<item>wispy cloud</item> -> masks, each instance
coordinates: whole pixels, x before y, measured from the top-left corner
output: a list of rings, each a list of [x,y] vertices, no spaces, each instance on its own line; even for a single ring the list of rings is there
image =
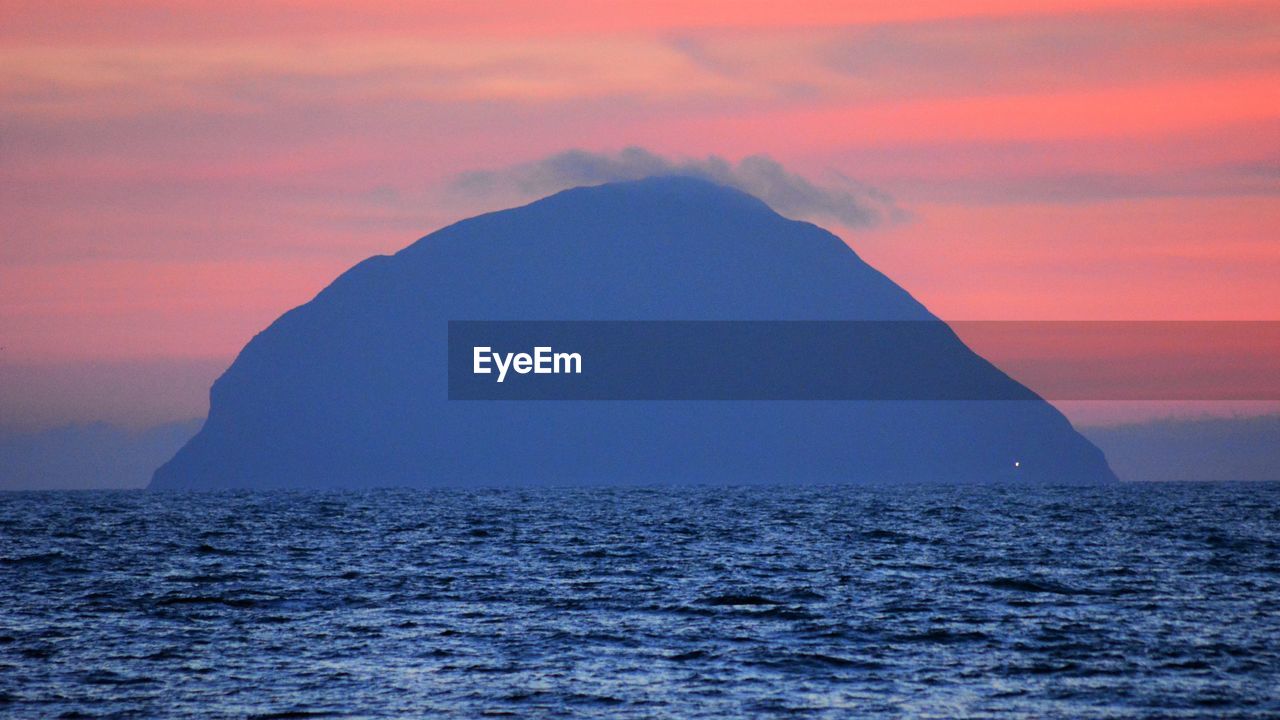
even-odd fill
[[[873,103],[914,98],[965,97],[1007,94],[1037,94],[1103,87],[1133,87],[1151,83],[1277,70],[1280,60],[1274,38],[1280,26],[1280,14],[1272,7],[1253,4],[1236,6],[1147,8],[1084,13],[959,16],[911,22],[803,29],[773,29],[766,32],[738,29],[709,29],[673,34],[667,42],[693,65],[729,84],[755,87],[757,95],[794,99],[799,92],[847,103]]]
[[[542,159],[501,169],[465,172],[456,177],[451,186],[452,191],[463,196],[486,200],[528,198],[547,194],[571,187],[665,175],[679,175],[697,177],[742,190],[763,200],[780,213],[794,217],[834,221],[851,228],[861,228],[904,219],[908,216],[886,193],[833,172],[829,182],[819,184],[787,170],[782,164],[765,155],[753,155],[736,162],[714,155],[701,159],[670,159],[640,147],[629,147],[615,154],[573,150],[558,153]]]

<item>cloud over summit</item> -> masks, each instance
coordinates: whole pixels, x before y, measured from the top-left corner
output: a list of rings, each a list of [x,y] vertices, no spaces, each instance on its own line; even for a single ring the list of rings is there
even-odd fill
[[[736,163],[714,155],[701,159],[669,159],[640,147],[629,147],[615,154],[570,150],[538,160],[501,169],[465,172],[454,179],[452,190],[462,195],[481,199],[532,198],[572,187],[638,179],[661,175],[679,175],[696,177],[739,189],[761,199],[783,215],[809,219],[832,220],[849,228],[862,228],[902,219],[907,216],[887,194],[838,174],[828,184],[818,184],[788,170],[777,161],[765,155],[749,156]]]

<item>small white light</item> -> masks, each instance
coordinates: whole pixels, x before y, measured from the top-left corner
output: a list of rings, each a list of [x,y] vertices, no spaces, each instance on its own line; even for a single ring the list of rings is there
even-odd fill
[[[1014,467],[1017,468],[1021,467],[1020,466],[1020,461],[1015,461],[1014,463]]]

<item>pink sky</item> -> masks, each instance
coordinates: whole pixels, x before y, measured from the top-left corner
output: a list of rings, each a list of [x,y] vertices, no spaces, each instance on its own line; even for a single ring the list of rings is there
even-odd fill
[[[947,319],[1280,319],[1280,8],[1271,3],[1055,2],[743,3],[427,3],[243,2],[0,2],[0,347],[0,363],[33,368],[73,364],[181,361],[217,366],[281,312],[307,300],[343,269],[370,254],[393,251],[452,220],[529,198],[469,197],[450,190],[457,174],[529,163],[570,148],[609,153],[637,145],[671,158],[765,154],[818,183],[843,175],[887,193],[910,217],[868,228],[831,227],[867,259]],[[157,398],[156,418],[190,412],[176,391]]]

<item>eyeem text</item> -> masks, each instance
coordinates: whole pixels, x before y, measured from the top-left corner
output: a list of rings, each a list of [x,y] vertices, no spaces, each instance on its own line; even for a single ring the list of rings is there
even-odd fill
[[[554,352],[551,347],[540,346],[533,349],[533,353],[501,353],[493,352],[491,347],[476,345],[473,349],[473,373],[478,374],[492,374],[495,367],[497,371],[497,382],[502,383],[510,369],[519,374],[582,374],[582,356],[578,353],[566,353]]]

